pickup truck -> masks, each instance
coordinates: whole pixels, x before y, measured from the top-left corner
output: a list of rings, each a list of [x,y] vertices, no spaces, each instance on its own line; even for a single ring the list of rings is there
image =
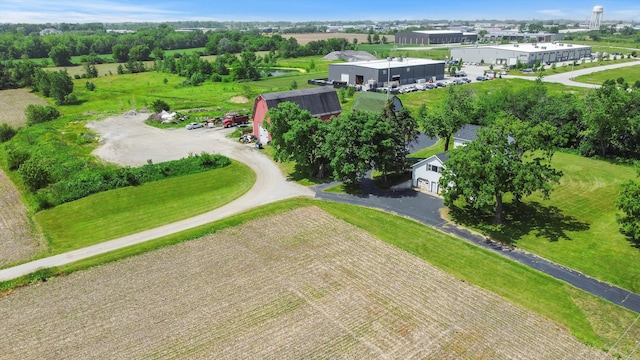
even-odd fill
[[[222,121],[223,126],[226,128],[233,127],[231,126],[243,125],[248,124],[248,119],[249,119],[248,115],[243,115],[235,114],[229,113],[231,114],[226,114],[224,119]]]

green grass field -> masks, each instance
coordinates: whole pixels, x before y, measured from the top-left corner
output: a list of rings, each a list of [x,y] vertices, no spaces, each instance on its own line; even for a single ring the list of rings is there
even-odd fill
[[[611,79],[617,79],[620,77],[624,78],[629,84],[629,85],[633,85],[636,81],[640,80],[640,62],[635,66],[631,66],[617,69],[607,70],[592,73],[587,75],[583,75],[575,78],[576,81],[593,84],[601,85],[605,81]]]
[[[634,247],[619,232],[615,217],[617,211],[614,204],[622,183],[636,177],[633,167],[612,164],[607,162],[564,153],[556,153],[552,164],[565,174],[552,193],[550,200],[544,201],[538,194],[525,199],[520,207],[510,203],[506,208],[507,224],[502,229],[491,226],[491,214],[487,214],[482,220],[483,225],[479,225],[478,218],[462,212],[453,211],[451,215],[462,224],[476,228],[501,242],[514,244],[519,248],[529,251],[548,259],[591,276],[627,289],[636,293],[640,293],[640,250]]]
[[[48,256],[84,247],[191,217],[217,208],[239,197],[251,188],[255,180],[255,174],[244,164],[233,162],[231,166],[202,173],[158,181],[139,186],[113,190],[97,194],[43,211],[36,214],[36,219],[46,235],[49,242]]]

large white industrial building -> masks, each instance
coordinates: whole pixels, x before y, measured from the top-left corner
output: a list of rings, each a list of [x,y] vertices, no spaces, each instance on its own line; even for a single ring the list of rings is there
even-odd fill
[[[514,66],[519,62],[523,64],[532,65],[539,61],[541,63],[550,63],[562,61],[578,60],[585,57],[591,57],[592,46],[570,44],[555,42],[557,43],[524,43],[503,45],[466,47],[452,48],[451,53],[451,58],[469,62]]]

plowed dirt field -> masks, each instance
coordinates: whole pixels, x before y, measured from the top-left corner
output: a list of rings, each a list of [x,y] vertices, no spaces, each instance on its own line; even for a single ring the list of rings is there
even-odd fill
[[[311,358],[392,359],[603,359],[604,353],[580,343],[563,328],[485,291],[467,284],[407,253],[383,242],[317,208],[310,207],[264,218],[199,239],[77,273],[18,290],[0,300],[0,316],[3,324],[0,339],[0,359],[246,358],[269,359]]]

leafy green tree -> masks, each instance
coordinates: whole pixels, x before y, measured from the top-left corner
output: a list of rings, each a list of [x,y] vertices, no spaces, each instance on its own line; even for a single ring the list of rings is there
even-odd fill
[[[255,81],[260,79],[260,73],[258,69],[259,64],[261,59],[256,56],[254,52],[244,51],[241,55],[239,61],[234,64],[233,71],[233,75],[234,79],[239,80],[251,80]]]
[[[25,108],[26,124],[29,126],[53,120],[59,117],[60,113],[53,107],[30,104]]]
[[[53,72],[49,73],[50,85],[50,95],[55,101],[57,105],[65,104],[68,96],[73,92],[74,86],[72,78],[69,75],[66,70],[62,70]]]
[[[326,147],[335,180],[343,181],[348,186],[353,186],[359,182],[373,166],[375,161],[384,161],[380,158],[389,157],[393,148],[390,139],[390,127],[380,114],[363,111],[355,111],[342,114],[332,120],[330,130],[327,136]]]
[[[448,87],[448,92],[444,100],[431,109],[425,116],[420,118],[420,122],[425,134],[431,137],[439,137],[445,140],[445,151],[448,151],[451,138],[463,125],[471,122],[474,97],[473,91],[465,87],[455,86]]]
[[[129,48],[127,45],[123,44],[117,44],[112,47],[112,54],[115,61],[118,62],[123,63],[128,61],[129,59]]]
[[[582,141],[580,148],[583,155],[591,156],[597,153],[601,156],[605,157],[612,152],[619,152],[626,147],[624,134],[631,128],[629,120],[634,114],[633,109],[629,108],[629,93],[625,90],[617,87],[615,81],[605,81],[601,87],[591,91],[585,98],[584,107],[585,110],[582,119],[582,124],[585,128],[582,132]],[[636,110],[635,115],[639,115]]]
[[[295,161],[298,168],[311,176],[324,177],[324,170],[328,160],[325,146],[326,138],[329,128],[329,123],[313,117],[309,111],[301,109],[298,105],[291,102],[280,103],[277,108],[269,110],[269,122],[265,124],[271,136],[271,145],[274,149],[274,159],[281,162],[290,161]]]
[[[413,118],[409,110],[404,107],[397,112],[395,106],[392,100],[388,100],[385,105],[382,112],[382,117],[390,126],[388,139],[381,139],[383,141],[391,140],[391,143],[384,143],[385,150],[388,144],[393,150],[383,151],[380,153],[390,153],[375,161],[375,166],[384,173],[386,183],[386,174],[389,172],[403,172],[407,162],[407,157],[409,153],[409,147],[411,143],[416,141],[419,133],[417,120]]]
[[[71,53],[69,49],[64,45],[60,44],[55,46],[51,48],[49,55],[56,67],[57,66],[66,66],[71,65]]]
[[[545,199],[549,197],[553,183],[557,183],[563,173],[551,167],[550,163],[554,152],[553,139],[555,129],[546,123],[532,127],[527,123],[510,116],[500,118],[493,124],[478,130],[478,139],[450,151],[439,184],[444,190],[443,194],[445,205],[450,206],[461,196],[473,207],[477,209],[494,205],[494,224],[504,224],[503,208],[503,196],[507,193],[511,193],[517,202],[536,191],[541,191]]]
[[[131,47],[131,48],[128,53],[128,58],[129,60],[138,61],[144,61],[149,60],[151,53],[151,51],[147,45],[138,45]]]
[[[631,180],[622,185],[622,190],[616,202],[616,206],[623,214],[617,214],[617,220],[620,225],[620,231],[632,241],[635,245],[640,245],[640,182],[633,180]],[[638,175],[640,175],[640,169],[638,169]]]

